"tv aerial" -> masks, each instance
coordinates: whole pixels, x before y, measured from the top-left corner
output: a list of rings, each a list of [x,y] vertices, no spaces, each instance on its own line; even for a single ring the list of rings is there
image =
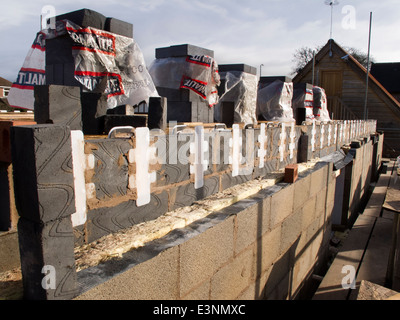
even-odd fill
[[[331,8],[331,18],[330,35],[330,39],[332,39],[332,33],[333,17],[333,6],[338,5],[339,3],[339,1],[335,0],[325,0],[325,4],[330,6]]]

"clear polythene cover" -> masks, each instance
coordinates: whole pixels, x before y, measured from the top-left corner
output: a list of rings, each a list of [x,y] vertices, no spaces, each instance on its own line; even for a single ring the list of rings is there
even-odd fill
[[[134,39],[118,35],[91,27],[83,28],[67,20],[57,21],[55,28],[43,30],[38,33],[26,57],[15,82],[10,90],[9,101],[14,107],[34,109],[34,98],[33,91],[35,85],[46,84],[45,75],[45,68],[46,40],[68,34],[74,42],[72,49],[75,66],[74,76],[87,91],[103,92],[107,94],[108,109],[124,104],[135,105],[143,101],[147,101],[149,97],[158,95],[151,77],[148,72],[141,50]]]
[[[330,121],[330,118],[327,106],[327,99],[325,91],[323,88],[314,85],[313,90],[313,105],[314,115],[316,120],[325,121]]]
[[[160,87],[172,89],[187,89],[191,90],[207,101],[210,107],[214,106],[218,101],[218,95],[217,88],[220,84],[220,76],[218,70],[218,64],[213,58],[205,55],[190,55],[183,57],[175,57],[156,59],[153,61],[149,68],[149,72],[153,80],[156,87]]]
[[[256,75],[251,74],[239,71],[230,71],[226,72],[221,72],[220,76],[224,83],[223,94],[219,97],[219,101],[215,108],[214,117],[217,122],[222,122],[222,102],[226,101],[230,101],[234,102],[234,123],[238,123],[251,124],[255,125],[257,122],[256,114],[257,88],[258,80]]]
[[[292,103],[293,93],[293,82],[285,82],[277,80],[259,90],[257,96],[257,115],[261,115],[265,120],[269,121],[290,122],[294,120],[293,115]]]

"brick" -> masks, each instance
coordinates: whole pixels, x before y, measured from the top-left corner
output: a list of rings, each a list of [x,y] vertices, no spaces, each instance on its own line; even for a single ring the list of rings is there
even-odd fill
[[[285,168],[284,182],[289,183],[293,183],[297,180],[298,176],[298,165],[296,164],[289,164],[291,165],[287,165]]]
[[[74,242],[71,219],[69,217],[48,222],[44,224],[30,221],[24,218],[20,219],[18,224],[19,244],[21,259],[21,267],[24,291],[24,298],[31,300],[70,300],[78,294],[77,279],[75,268],[74,249]],[[42,270],[46,265],[54,268],[55,289],[50,288],[46,289],[42,286],[42,281],[45,276]]]
[[[13,168],[14,170],[14,186],[17,208],[20,216],[32,221],[45,223],[57,219],[68,217],[75,212],[74,191],[74,179],[72,169],[72,153],[69,128],[61,125],[29,125],[31,126],[12,127],[11,134]]]
[[[169,47],[157,48],[156,49],[156,59],[159,59],[173,57],[184,57],[188,55],[206,55],[212,57],[214,57],[214,51],[207,49],[188,44],[184,44],[180,45],[174,45]]]
[[[80,88],[78,87],[51,85],[35,85],[34,90],[35,102],[34,106],[35,110],[35,121],[39,124],[51,123],[69,126],[71,130],[82,130],[82,110],[80,98]]]
[[[11,151],[10,132],[10,128],[13,126],[29,125],[36,124],[36,122],[34,121],[24,120],[0,120],[0,161],[2,162],[11,163]]]

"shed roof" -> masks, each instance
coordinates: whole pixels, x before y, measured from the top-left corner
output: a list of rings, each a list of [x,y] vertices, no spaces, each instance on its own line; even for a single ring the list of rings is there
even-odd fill
[[[339,45],[332,39],[329,39],[325,46],[315,55],[315,65],[316,65],[327,55],[336,54],[349,64],[353,71],[359,74],[362,79],[366,80],[367,73],[367,69],[358,62],[355,58]],[[400,112],[400,102],[393,97],[389,92],[370,72],[369,75],[369,84],[375,88],[388,99],[391,103],[392,108],[394,108],[396,112]],[[299,71],[293,79],[293,82],[301,82],[302,78],[307,74],[312,71],[313,62],[311,59],[306,65],[303,69]]]

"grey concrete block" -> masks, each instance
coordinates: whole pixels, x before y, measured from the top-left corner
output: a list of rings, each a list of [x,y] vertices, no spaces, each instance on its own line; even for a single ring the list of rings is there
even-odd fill
[[[166,130],[167,126],[167,98],[161,97],[150,97],[149,99],[148,122],[148,127],[150,130],[153,129],[160,129],[164,131]]]
[[[132,147],[128,139],[100,139],[96,140],[87,140],[92,149],[92,153],[95,159],[94,172],[90,182],[94,183],[96,187],[96,197],[100,200],[108,200],[120,196],[126,195],[128,183],[128,170],[129,164],[126,156]]]
[[[131,38],[133,38],[133,24],[114,18],[107,17],[105,21],[104,28],[105,30],[113,33],[116,34]]]
[[[186,122],[198,122],[209,123],[211,118],[213,118],[214,109],[209,107],[206,101],[168,101],[167,106],[167,121]]]
[[[206,55],[212,57],[214,57],[214,51],[196,46],[188,44],[184,44],[180,45],[174,45],[169,47],[157,48],[156,49],[156,59],[159,59],[173,57],[184,57],[188,55]]]
[[[105,235],[127,228],[131,227],[142,222],[153,220],[157,218],[168,211],[168,195],[165,191],[159,194],[151,194],[151,200],[149,204],[139,207],[136,206],[136,202],[133,200],[127,201],[111,207],[104,207],[88,211],[86,227],[87,231],[87,240],[89,243]]]
[[[292,78],[285,76],[262,76],[264,77],[260,77],[259,84],[259,89],[261,89],[269,85],[273,82],[278,80],[284,82],[292,82]]]
[[[257,70],[256,68],[246,64],[219,64],[218,66],[219,72],[223,72],[236,71],[243,72],[255,75],[257,74]]]
[[[123,115],[134,115],[134,107],[130,105],[121,105],[111,109],[107,109],[106,114]]]
[[[96,28],[98,29],[105,30],[106,18],[105,16],[95,11],[88,9],[82,9],[56,16],[56,21],[65,20],[69,20],[73,22],[83,28],[90,27]]]
[[[70,131],[68,127],[59,125],[31,125],[31,126],[11,127],[12,156],[14,173],[14,186],[17,208],[20,216],[32,221],[45,223],[54,220],[68,217],[75,212],[74,193],[74,179],[72,169],[72,160],[70,135]]]
[[[82,130],[82,111],[80,97],[80,88],[78,87],[51,85],[36,85],[34,88],[34,93],[35,101],[34,108],[35,110],[34,115],[35,121],[39,124],[51,123],[69,126],[71,130]]]
[[[105,134],[108,134],[112,128],[119,126],[131,126],[135,128],[140,127],[147,127],[147,116],[142,115],[128,115],[112,114],[108,114],[104,116],[104,130]]]
[[[71,219],[69,217],[55,220],[43,224],[30,221],[24,218],[20,219],[18,224],[19,244],[21,259],[21,267],[24,291],[24,298],[31,300],[68,300],[74,298],[78,293],[74,254],[74,242]]]
[[[219,177],[215,176],[204,180],[204,186],[198,189],[194,189],[194,183],[190,183],[177,187],[171,188],[170,192],[173,200],[172,210],[185,206],[192,205],[195,201],[203,199],[215,193],[219,192]]]
[[[191,101],[196,102],[203,101],[205,100],[193,91],[189,89],[184,88],[176,89],[161,87],[156,87],[157,91],[160,96],[163,97],[167,98],[168,101],[175,101],[173,102],[179,101],[183,102],[184,101]]]
[[[83,133],[87,135],[100,135],[104,133],[104,117],[107,112],[107,98],[106,94],[90,92],[81,92],[82,118],[83,129]]]

